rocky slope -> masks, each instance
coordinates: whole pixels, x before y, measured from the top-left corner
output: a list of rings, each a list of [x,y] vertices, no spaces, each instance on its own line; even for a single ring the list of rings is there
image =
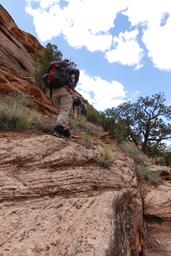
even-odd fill
[[[171,191],[170,187],[171,171],[163,167],[150,166],[152,172],[160,172],[160,185],[154,186],[144,180],[137,181],[136,165],[132,159],[123,154],[110,138],[105,139],[101,136],[96,135],[92,136],[92,146],[87,148],[79,136],[67,141],[39,132],[0,133],[0,256],[24,256],[28,255],[59,256],[171,256]],[[34,55],[35,51],[43,52],[43,48],[33,36],[20,30],[6,10],[0,4],[0,93],[5,96],[16,90],[34,97],[40,111],[49,116],[56,114],[56,108],[36,85],[32,77],[34,68]],[[112,160],[109,168],[102,167],[99,163],[103,160],[101,153],[105,145],[110,146],[112,154]]]
[[[135,175],[132,167],[132,161],[121,154],[115,153],[115,159],[111,165],[110,169],[101,168],[96,164],[99,157],[99,149],[96,145],[91,149],[86,149],[84,146],[74,142],[68,142],[62,139],[55,138],[49,135],[43,135],[22,139],[14,140],[0,139],[0,171],[1,175],[0,182],[0,223],[1,227],[0,238],[1,243],[0,250],[1,255],[57,255],[61,256],[66,255],[96,255],[100,256],[107,255],[138,255],[141,250],[142,222],[142,208],[141,199]]]

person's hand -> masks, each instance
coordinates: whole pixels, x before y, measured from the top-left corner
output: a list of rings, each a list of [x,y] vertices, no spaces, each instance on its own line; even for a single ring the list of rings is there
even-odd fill
[[[66,87],[67,90],[72,96],[74,91],[72,87]]]

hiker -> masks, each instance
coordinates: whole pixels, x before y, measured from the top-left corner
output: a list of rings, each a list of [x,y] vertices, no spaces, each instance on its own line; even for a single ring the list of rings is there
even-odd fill
[[[81,115],[87,116],[87,108],[85,104],[83,103],[81,111]]]
[[[53,135],[59,137],[66,138],[66,139],[70,138],[70,130],[68,122],[70,112],[72,107],[73,101],[73,92],[78,82],[79,78],[79,73],[80,73],[78,69],[76,69],[76,65],[67,59],[64,60],[60,62],[56,61],[52,62],[49,68],[47,76],[45,81],[44,82],[47,87],[50,88],[50,96],[53,100],[58,106],[59,111],[55,126],[53,131]]]
[[[76,119],[82,115],[82,111],[84,103],[83,102],[81,98],[77,96],[74,100],[73,103],[73,115],[75,119]]]

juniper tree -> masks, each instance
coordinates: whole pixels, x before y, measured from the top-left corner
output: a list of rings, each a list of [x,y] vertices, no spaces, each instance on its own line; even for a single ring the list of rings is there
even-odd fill
[[[57,46],[50,43],[48,43],[44,49],[44,54],[41,56],[37,54],[35,56],[35,61],[36,63],[34,76],[37,83],[40,87],[42,85],[41,81],[41,77],[47,72],[49,65],[53,60],[61,60],[62,58],[62,54],[60,50],[59,50]]]
[[[144,97],[139,97],[135,103],[127,102],[120,105],[116,108],[113,108],[106,111],[105,112],[106,117],[111,119],[113,116],[113,127],[114,125],[116,130],[122,123],[122,129],[125,134],[124,136],[131,139],[136,145],[140,145],[143,152],[147,153],[151,150],[155,151],[161,148],[163,141],[171,138],[171,106],[166,106],[164,103],[166,99],[163,93],[157,93],[149,97],[150,96]]]

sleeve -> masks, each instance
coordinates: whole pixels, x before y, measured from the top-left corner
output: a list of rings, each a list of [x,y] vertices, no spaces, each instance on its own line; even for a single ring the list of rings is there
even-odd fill
[[[75,71],[75,79],[74,86],[76,86],[79,80],[80,72],[77,68]]]

